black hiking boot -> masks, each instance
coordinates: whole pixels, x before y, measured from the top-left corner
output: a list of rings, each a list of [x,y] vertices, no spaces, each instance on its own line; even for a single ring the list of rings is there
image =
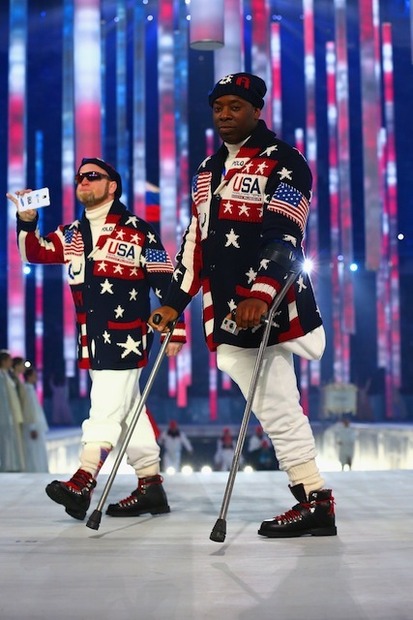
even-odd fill
[[[48,496],[55,502],[64,506],[67,514],[76,519],[83,520],[85,517],[90,504],[92,492],[96,485],[96,481],[90,473],[82,469],[78,469],[69,481],[66,482],[55,480],[48,484],[45,490]]]
[[[257,534],[272,538],[284,538],[306,536],[334,536],[338,533],[335,524],[334,499],[331,490],[325,489],[318,491],[311,491],[307,499],[303,484],[299,484],[289,488],[299,503],[290,510],[285,513],[268,520],[263,521]]]
[[[170,509],[165,492],[162,485],[163,479],[160,475],[156,475],[147,477],[140,478],[138,484],[138,488],[132,492],[130,496],[122,500],[115,504],[110,504],[106,511],[107,515],[115,517],[135,517],[147,513],[154,515],[157,514],[169,513]]]

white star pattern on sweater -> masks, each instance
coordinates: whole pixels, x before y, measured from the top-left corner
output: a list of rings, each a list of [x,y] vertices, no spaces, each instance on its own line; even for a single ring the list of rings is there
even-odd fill
[[[140,351],[139,350],[139,346],[141,345],[141,341],[134,341],[132,337],[128,334],[126,342],[122,343],[116,343],[116,345],[125,349],[121,355],[122,360],[124,358],[131,353],[135,353],[136,355],[141,356],[142,355]]]
[[[112,289],[113,285],[113,284],[110,283],[108,279],[105,279],[105,281],[99,285],[102,287],[101,294],[107,293],[114,294]]]
[[[138,218],[135,216],[130,216],[125,223],[125,225],[131,224],[135,227],[133,228],[137,228],[137,224]]]
[[[231,228],[230,233],[229,233],[225,235],[227,238],[227,242],[225,243],[225,247],[233,246],[237,248],[241,248],[238,242],[239,235],[236,235],[234,229]]]
[[[287,179],[292,180],[292,170],[289,170],[284,167],[280,170],[282,171],[277,171],[277,174],[280,175],[280,181],[284,179]]]
[[[304,290],[308,288],[307,287],[304,283],[304,281],[302,275],[300,275],[297,280],[298,289],[298,293],[300,293]]]
[[[245,275],[247,276],[248,280],[248,284],[252,283],[255,279],[257,275],[257,272],[253,270],[253,269],[251,266],[247,273]]]
[[[124,308],[122,308],[119,304],[114,310],[115,314],[115,318],[122,318],[124,313]]]
[[[273,152],[278,150],[278,145],[272,145],[264,150],[264,151],[260,153],[260,157],[265,156],[269,157]]]
[[[133,288],[130,292],[129,290],[130,300],[131,301],[135,301],[137,298],[137,292],[135,288]]]

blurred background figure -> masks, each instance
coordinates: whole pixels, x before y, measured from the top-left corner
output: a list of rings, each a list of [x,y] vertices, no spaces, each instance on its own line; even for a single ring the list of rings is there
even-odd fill
[[[227,427],[223,429],[222,436],[218,438],[216,450],[214,458],[214,463],[217,470],[222,471],[230,471],[234,454],[236,443],[232,436],[230,429]]]
[[[24,386],[26,395],[25,400],[25,408],[24,412],[25,424],[24,432],[25,436],[25,445],[27,449],[26,458],[26,471],[35,472],[49,472],[46,439],[46,434],[48,430],[48,425],[44,411],[39,401],[36,389],[37,377],[37,370],[32,366],[24,370],[24,378],[25,382]]]
[[[351,471],[354,454],[356,438],[356,432],[352,426],[348,418],[343,418],[341,424],[336,431],[336,443],[338,446],[338,454],[343,472],[346,466]]]
[[[163,450],[162,457],[162,461],[163,471],[167,471],[169,467],[172,468],[176,471],[180,471],[181,464],[182,450],[184,449],[189,453],[193,453],[193,447],[185,433],[179,429],[178,423],[174,420],[171,420],[167,430],[162,432],[158,440]]]
[[[248,456],[248,464],[255,470],[271,470],[278,469],[278,464],[273,450],[272,449],[272,445],[268,437],[264,432],[261,425],[257,425],[254,433],[249,439],[247,448]]]
[[[52,402],[51,406],[52,412],[52,417],[51,419],[52,425],[61,426],[73,426],[73,418],[69,401],[69,389],[68,382],[63,372],[58,372],[51,376],[49,384],[52,396]]]
[[[25,459],[23,443],[23,414],[16,386],[12,372],[12,358],[10,354],[7,350],[0,350],[0,471],[7,472],[21,472],[25,470]]]

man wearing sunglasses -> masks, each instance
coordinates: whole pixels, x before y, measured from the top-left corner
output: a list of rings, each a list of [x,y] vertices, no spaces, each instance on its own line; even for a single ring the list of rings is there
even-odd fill
[[[54,481],[47,485],[46,493],[54,501],[64,506],[67,514],[82,521],[89,507],[97,476],[105,460],[125,430],[132,402],[139,396],[138,380],[142,369],[147,363],[153,332],[147,323],[150,313],[150,290],[162,301],[167,292],[173,270],[171,261],[154,229],[146,222],[129,211],[121,201],[122,183],[119,173],[108,163],[98,158],[84,158],[75,177],[77,199],[85,206],[81,219],[59,227],[43,238],[38,229],[37,210],[17,211],[17,233],[19,249],[23,262],[48,264],[65,263],[76,312],[78,336],[78,367],[89,370],[91,381],[89,418],[82,423],[82,445],[79,468],[69,481]],[[118,517],[166,513],[170,511],[159,471],[160,449],[156,441],[154,426],[147,412],[142,411],[127,449],[128,462],[137,473],[138,485],[130,496],[108,507],[107,514]],[[185,341],[184,325],[178,322],[166,351],[167,355],[176,355]],[[6,196],[18,207],[18,197],[31,190],[23,190]]]

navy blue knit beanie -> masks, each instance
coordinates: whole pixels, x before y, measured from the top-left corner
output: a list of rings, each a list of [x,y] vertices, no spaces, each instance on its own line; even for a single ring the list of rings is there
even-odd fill
[[[255,107],[262,109],[264,105],[264,97],[267,91],[266,83],[258,76],[245,72],[243,73],[229,74],[218,81],[210,92],[208,97],[209,105],[212,107],[215,100],[226,95],[235,95],[249,102]]]

